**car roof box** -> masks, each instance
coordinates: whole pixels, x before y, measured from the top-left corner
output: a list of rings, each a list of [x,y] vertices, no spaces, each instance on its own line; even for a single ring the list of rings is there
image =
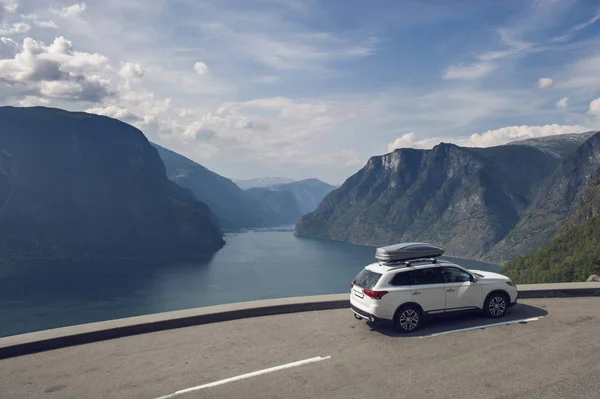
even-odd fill
[[[378,248],[377,247],[375,256],[376,260],[385,264],[390,264],[407,261],[418,259],[435,258],[440,256],[445,252],[444,249],[434,245],[426,243],[402,243]]]

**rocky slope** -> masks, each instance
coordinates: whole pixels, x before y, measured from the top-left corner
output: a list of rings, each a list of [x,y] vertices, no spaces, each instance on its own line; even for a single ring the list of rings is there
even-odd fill
[[[535,198],[514,229],[486,255],[486,259],[502,262],[510,260],[547,244],[558,231],[562,224],[574,211],[577,205],[577,201],[592,176],[600,166],[600,132],[590,137],[572,153],[562,160],[555,171],[544,183],[538,191]]]
[[[552,237],[552,232],[525,237],[518,231],[537,231],[523,229],[524,221],[539,216],[538,223],[547,219],[565,220],[572,210],[564,203],[574,199],[589,177],[587,164],[595,164],[597,135],[587,138],[582,146],[571,145],[571,150],[551,151],[529,143],[525,145],[516,144],[487,148],[465,148],[443,143],[430,150],[400,149],[385,155],[371,158],[365,167],[325,198],[314,212],[304,216],[296,226],[296,235],[313,236],[371,245],[383,245],[400,241],[421,240],[445,246],[449,255],[497,261],[524,253],[547,242]],[[588,159],[577,162],[580,157]],[[512,237],[519,240],[509,241]]]
[[[178,260],[210,256],[224,245],[222,234],[214,216],[206,205],[196,200],[190,192],[167,179],[164,166],[155,148],[151,146],[142,132],[129,125],[107,117],[40,107],[28,108],[1,107],[0,112],[0,259],[93,259],[144,258]]]

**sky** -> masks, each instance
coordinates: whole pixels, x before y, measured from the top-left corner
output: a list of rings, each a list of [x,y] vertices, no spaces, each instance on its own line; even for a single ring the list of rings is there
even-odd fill
[[[362,167],[371,156],[384,154],[401,147],[430,148],[444,141],[467,146],[487,147],[525,138],[600,129],[600,4],[596,1],[557,0],[457,1],[267,0],[63,0],[0,0],[0,105],[27,106],[44,105],[114,117],[142,129],[148,139],[180,153],[228,178],[279,176],[300,179],[315,177],[338,185]]]

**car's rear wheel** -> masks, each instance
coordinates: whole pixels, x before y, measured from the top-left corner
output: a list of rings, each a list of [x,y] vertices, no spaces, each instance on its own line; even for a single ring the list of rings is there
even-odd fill
[[[505,315],[508,307],[508,303],[507,296],[502,293],[493,293],[488,297],[484,306],[484,311],[486,315],[493,318],[497,318],[501,317]]]
[[[405,333],[409,333],[417,330],[420,326],[422,322],[422,315],[419,309],[415,306],[411,305],[406,305],[408,306],[404,306],[397,311],[395,319],[395,328],[400,332]]]

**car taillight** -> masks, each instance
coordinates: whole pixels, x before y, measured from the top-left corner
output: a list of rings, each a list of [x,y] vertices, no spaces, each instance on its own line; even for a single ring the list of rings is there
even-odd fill
[[[350,288],[352,289],[354,285],[354,283],[350,283]]]
[[[374,291],[372,290],[364,289],[364,294],[374,299],[382,299],[383,296],[389,292],[387,291]]]

